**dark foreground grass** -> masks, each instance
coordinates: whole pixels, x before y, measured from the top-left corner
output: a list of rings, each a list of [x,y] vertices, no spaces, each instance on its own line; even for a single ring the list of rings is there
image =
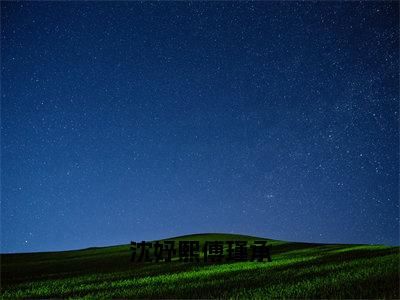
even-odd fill
[[[212,298],[239,298],[243,299],[278,298],[399,298],[399,247],[360,245],[334,245],[295,243],[267,240],[271,247],[273,262],[250,262],[209,264],[201,263],[166,262],[131,264],[129,245],[61,252],[1,255],[1,297],[5,299],[26,298]],[[173,238],[173,240],[246,240],[250,243],[261,238],[237,235],[215,234],[204,234]]]

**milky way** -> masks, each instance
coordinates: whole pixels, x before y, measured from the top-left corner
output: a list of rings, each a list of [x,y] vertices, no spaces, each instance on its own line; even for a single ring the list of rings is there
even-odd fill
[[[1,6],[2,57],[1,116],[1,231],[3,252],[58,250],[127,243],[133,240],[152,240],[184,234],[207,232],[231,232],[291,241],[399,244],[398,129],[399,109],[399,4],[395,2],[255,2],[2,2]]]

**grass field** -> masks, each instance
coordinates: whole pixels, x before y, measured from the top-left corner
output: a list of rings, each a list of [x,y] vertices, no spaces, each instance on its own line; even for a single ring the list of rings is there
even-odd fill
[[[74,251],[1,255],[1,297],[5,299],[26,298],[165,298],[239,298],[243,299],[258,298],[399,298],[399,276],[400,248],[388,246],[293,243],[267,239],[271,249],[272,262],[203,263],[187,263],[178,261],[151,263],[130,263],[130,245],[99,248],[92,248]],[[262,239],[248,236],[224,234],[201,234],[172,238],[177,242],[181,240],[198,240],[202,242],[206,240],[245,240],[249,242]]]

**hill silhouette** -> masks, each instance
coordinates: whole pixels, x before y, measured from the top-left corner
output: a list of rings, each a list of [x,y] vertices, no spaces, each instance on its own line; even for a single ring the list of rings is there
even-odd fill
[[[270,248],[272,262],[259,262],[255,261],[210,263],[180,262],[176,253],[170,263],[162,262],[134,263],[130,261],[132,252],[129,244],[106,247],[95,247],[79,250],[52,252],[13,254],[1,254],[1,293],[3,298],[60,298],[77,297],[100,298],[287,298],[399,298],[399,247],[374,245],[322,244],[289,242],[242,235],[214,233],[206,233],[167,238],[159,241],[199,241],[202,248],[205,241],[245,241],[251,244],[255,241],[266,241]]]

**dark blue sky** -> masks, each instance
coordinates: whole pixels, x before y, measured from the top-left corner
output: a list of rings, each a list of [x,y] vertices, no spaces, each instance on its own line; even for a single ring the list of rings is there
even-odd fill
[[[157,239],[184,234],[207,232],[233,232],[285,240],[336,243],[399,243],[398,137],[399,102],[399,4],[395,2],[305,2],[163,2],[1,2],[1,98],[1,252],[18,252],[71,249]]]

